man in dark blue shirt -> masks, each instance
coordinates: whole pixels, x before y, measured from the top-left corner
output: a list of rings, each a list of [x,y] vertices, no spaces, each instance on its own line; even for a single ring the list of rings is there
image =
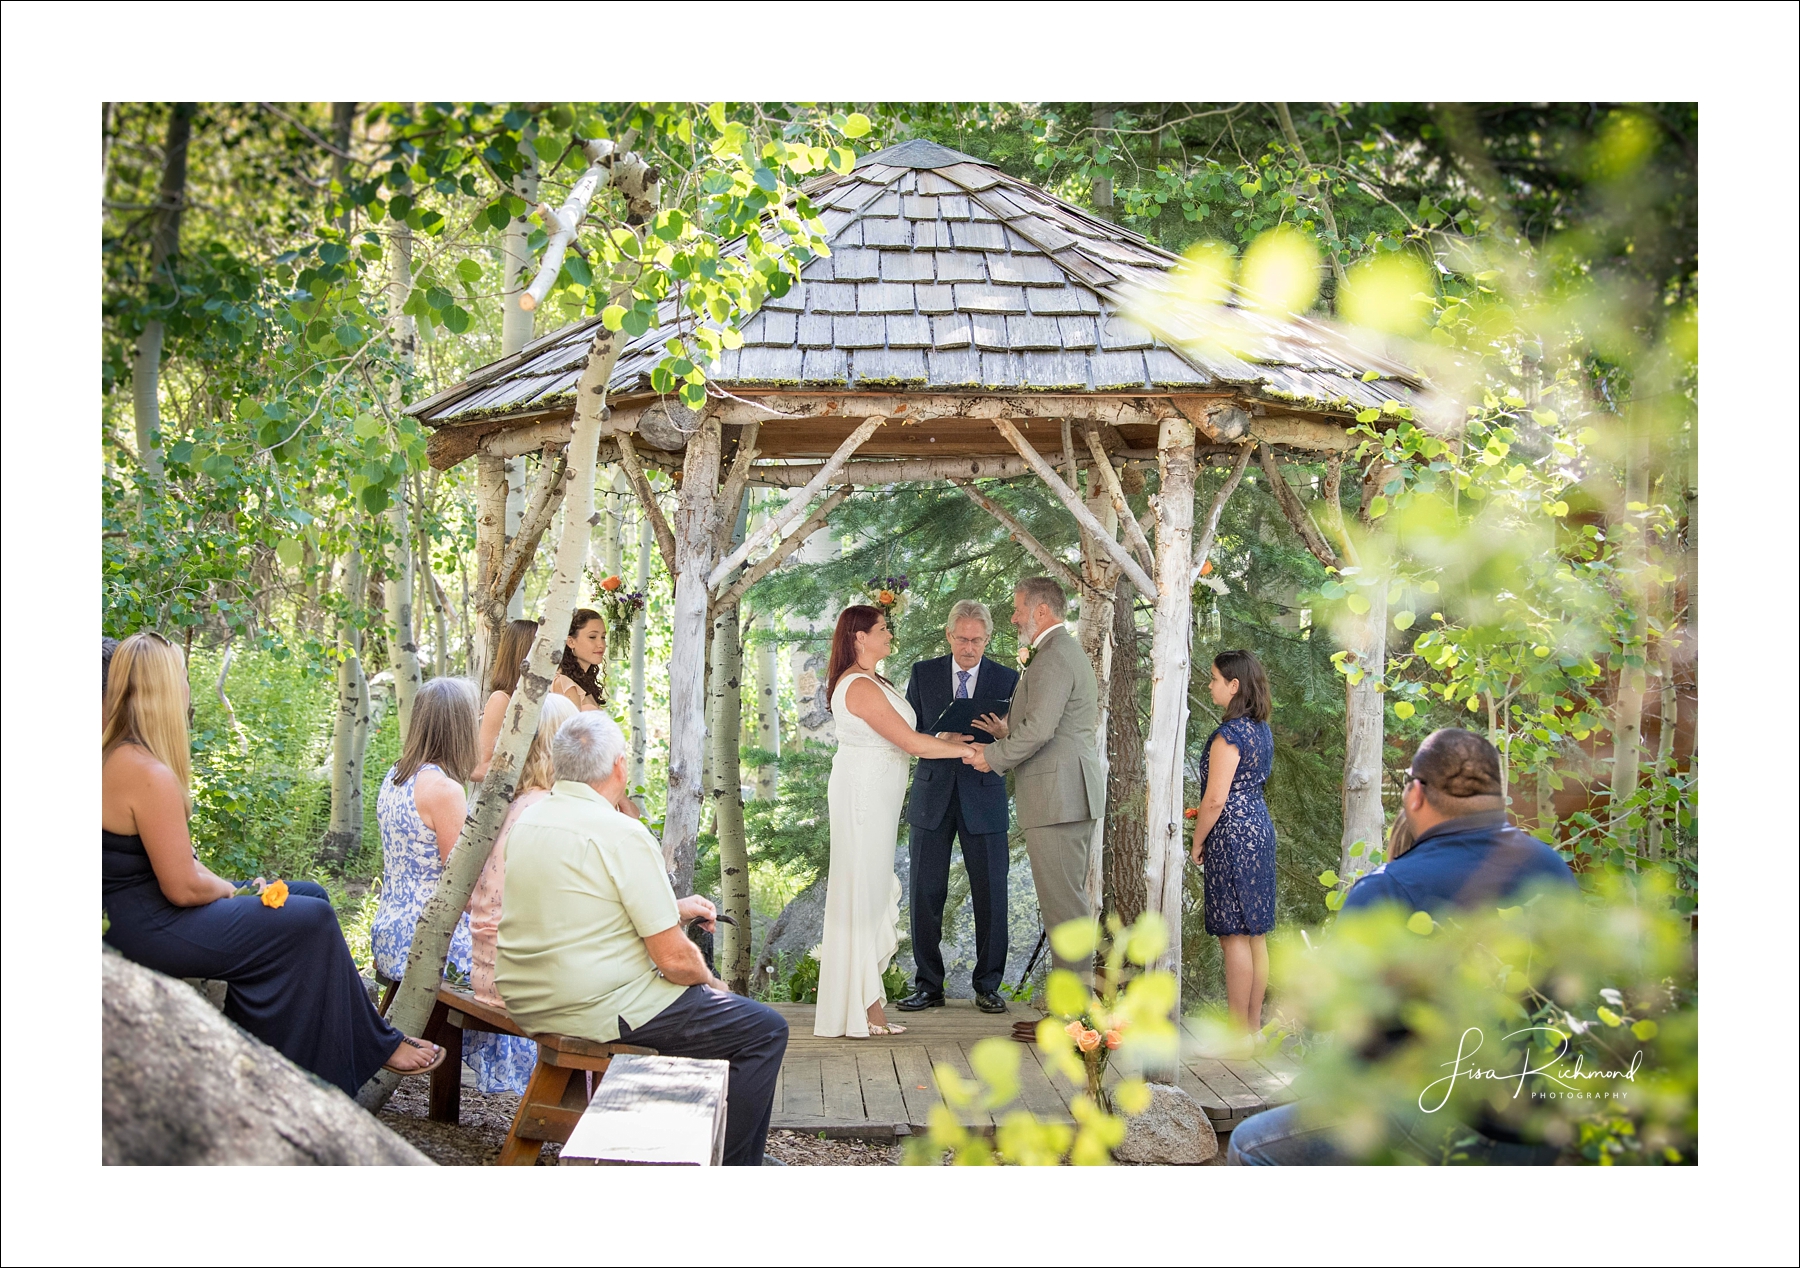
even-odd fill
[[[1486,738],[1460,729],[1442,729],[1427,736],[1415,754],[1402,795],[1403,810],[1416,838],[1410,850],[1357,881],[1342,907],[1346,913],[1391,902],[1407,912],[1425,911],[1434,915],[1506,902],[1538,885],[1575,887],[1576,881],[1559,853],[1508,823],[1504,809],[1499,754]],[[1238,1165],[1339,1165],[1356,1161],[1338,1150],[1329,1126],[1309,1120],[1297,1102],[1247,1118],[1233,1133],[1226,1161]],[[1516,1140],[1506,1140],[1472,1128],[1463,1152],[1472,1160],[1494,1165],[1546,1164],[1555,1161],[1557,1149]],[[1414,1140],[1408,1124],[1395,1122],[1403,1149]],[[1432,1160],[1429,1147],[1412,1149],[1425,1161]]]
[[[1498,751],[1485,738],[1463,730],[1440,730],[1427,737],[1415,756],[1401,800],[1416,842],[1407,853],[1386,863],[1354,884],[1342,908],[1347,912],[1385,902],[1398,903],[1408,912],[1425,911],[1436,915],[1448,910],[1500,902],[1537,882],[1571,886],[1576,884],[1566,862],[1555,850],[1509,823],[1502,802]]]

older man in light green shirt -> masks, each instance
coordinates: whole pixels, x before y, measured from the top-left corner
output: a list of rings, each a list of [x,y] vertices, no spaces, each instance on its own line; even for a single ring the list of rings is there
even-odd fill
[[[617,1040],[648,1046],[665,1054],[729,1060],[725,1165],[760,1165],[772,1108],[773,1091],[787,1040],[787,1023],[778,1013],[757,1002],[731,995],[706,964],[685,929],[694,920],[711,929],[716,910],[704,897],[675,898],[657,842],[643,825],[616,809],[628,788],[624,739],[617,725],[601,712],[586,712],[566,722],[551,745],[558,780],[550,796],[525,811],[508,835],[501,923],[498,930],[495,983],[512,1016],[527,1033],[554,1032],[605,1042]]]

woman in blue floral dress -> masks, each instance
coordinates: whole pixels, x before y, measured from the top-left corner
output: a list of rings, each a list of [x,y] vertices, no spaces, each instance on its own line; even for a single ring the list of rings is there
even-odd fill
[[[1191,856],[1196,865],[1204,863],[1204,920],[1206,932],[1221,939],[1229,1011],[1252,1035],[1259,1031],[1268,971],[1266,936],[1274,926],[1276,887],[1276,835],[1262,793],[1272,767],[1271,699],[1265,671],[1251,652],[1231,649],[1214,657],[1210,685],[1211,698],[1225,712],[1222,722],[1209,739],[1201,760],[1202,801],[1198,813]]]
[[[371,931],[374,964],[382,975],[397,982],[403,975],[418,917],[437,887],[445,862],[460,836],[467,810],[463,782],[476,763],[478,718],[475,688],[467,679],[433,678],[420,688],[399,762],[385,776],[378,795],[377,814],[383,849],[382,889]],[[536,1059],[536,1045],[526,1038],[466,1031],[463,1044],[463,1061],[476,1073],[478,1090],[524,1092]],[[472,947],[469,918],[465,911],[453,934],[444,975],[466,988],[470,982]]]

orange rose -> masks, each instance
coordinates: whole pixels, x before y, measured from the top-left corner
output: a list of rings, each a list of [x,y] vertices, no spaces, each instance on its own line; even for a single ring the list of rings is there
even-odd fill
[[[278,879],[265,887],[260,897],[264,906],[278,909],[284,905],[289,895],[289,890],[284,881]]]
[[[894,603],[896,597],[892,591],[884,589],[878,592],[877,598],[879,603],[886,605],[890,605]]]
[[[1084,1025],[1081,1021],[1077,1020],[1069,1023],[1065,1028],[1065,1033],[1072,1038],[1079,1039],[1086,1029]]]
[[[1116,1050],[1122,1041],[1122,1035],[1119,1029],[1116,1028],[1106,1031],[1104,1036],[1106,1045],[1109,1050]]]
[[[1082,1052],[1091,1052],[1098,1048],[1101,1042],[1101,1036],[1099,1032],[1091,1029],[1085,1029],[1077,1038],[1078,1046]]]
[[[1212,566],[1209,559],[1203,560],[1199,575],[1204,576],[1209,575],[1212,571]]]
[[[1190,820],[1194,820],[1198,818],[1200,810],[1196,807],[1189,807],[1184,812],[1184,817]]]
[[[618,590],[622,584],[622,578],[617,575],[613,575],[604,579],[600,584],[601,589],[609,592]]]

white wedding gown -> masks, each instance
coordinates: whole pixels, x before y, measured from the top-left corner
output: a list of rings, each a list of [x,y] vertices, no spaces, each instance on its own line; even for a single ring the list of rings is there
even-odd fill
[[[893,867],[909,770],[909,756],[848,710],[844,701],[850,682],[859,676],[878,682],[907,726],[915,726],[915,713],[905,698],[863,672],[851,672],[840,679],[831,700],[838,745],[829,782],[830,854],[814,1035],[824,1037],[868,1037],[867,1007],[885,999],[881,976],[897,949],[901,888]]]

